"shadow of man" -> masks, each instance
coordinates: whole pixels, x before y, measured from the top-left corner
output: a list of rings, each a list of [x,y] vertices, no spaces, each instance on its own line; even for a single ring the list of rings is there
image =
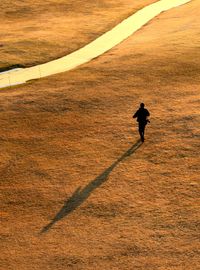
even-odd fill
[[[139,140],[130,148],[119,158],[110,166],[105,170],[98,176],[88,184],[81,190],[81,187],[78,187],[69,199],[65,202],[63,206],[60,210],[48,225],[45,226],[41,231],[41,233],[47,232],[55,223],[63,218],[68,215],[83,203],[90,195],[94,190],[102,185],[107,179],[109,175],[117,165],[127,157],[128,157],[134,153],[142,144],[143,143]]]

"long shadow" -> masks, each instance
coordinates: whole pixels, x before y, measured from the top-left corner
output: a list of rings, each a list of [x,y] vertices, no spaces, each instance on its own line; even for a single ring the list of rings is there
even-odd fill
[[[92,181],[81,190],[81,187],[78,187],[69,199],[65,202],[63,206],[50,223],[44,227],[41,231],[41,233],[47,232],[55,223],[63,218],[68,215],[83,203],[90,195],[94,190],[102,185],[107,179],[109,175],[112,171],[120,162],[134,153],[142,144],[143,143],[139,140],[130,148],[119,158],[110,166]]]

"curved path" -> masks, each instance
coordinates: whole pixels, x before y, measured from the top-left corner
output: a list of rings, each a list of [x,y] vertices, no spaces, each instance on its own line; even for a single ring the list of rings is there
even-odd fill
[[[126,39],[139,29],[149,21],[162,12],[170,9],[187,3],[192,0],[161,0],[157,2],[147,6],[134,14],[119,24],[115,27],[84,47],[64,57],[51,61],[47,63],[35,66],[28,68],[12,70],[7,72],[0,73],[0,88],[24,83],[29,80],[36,79],[43,77],[70,70],[95,58],[106,52],[112,48]]]

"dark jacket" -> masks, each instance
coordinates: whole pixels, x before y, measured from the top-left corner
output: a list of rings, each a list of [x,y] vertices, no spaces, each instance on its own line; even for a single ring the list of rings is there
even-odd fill
[[[137,116],[137,122],[147,124],[148,120],[147,119],[148,116],[150,116],[150,114],[148,110],[144,108],[139,108],[133,116],[133,118],[136,118]]]

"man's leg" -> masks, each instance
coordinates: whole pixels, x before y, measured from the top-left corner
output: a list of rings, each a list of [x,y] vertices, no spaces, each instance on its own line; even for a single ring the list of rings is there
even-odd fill
[[[141,139],[142,142],[144,142],[144,133],[145,125],[143,123],[139,123],[139,132]]]

